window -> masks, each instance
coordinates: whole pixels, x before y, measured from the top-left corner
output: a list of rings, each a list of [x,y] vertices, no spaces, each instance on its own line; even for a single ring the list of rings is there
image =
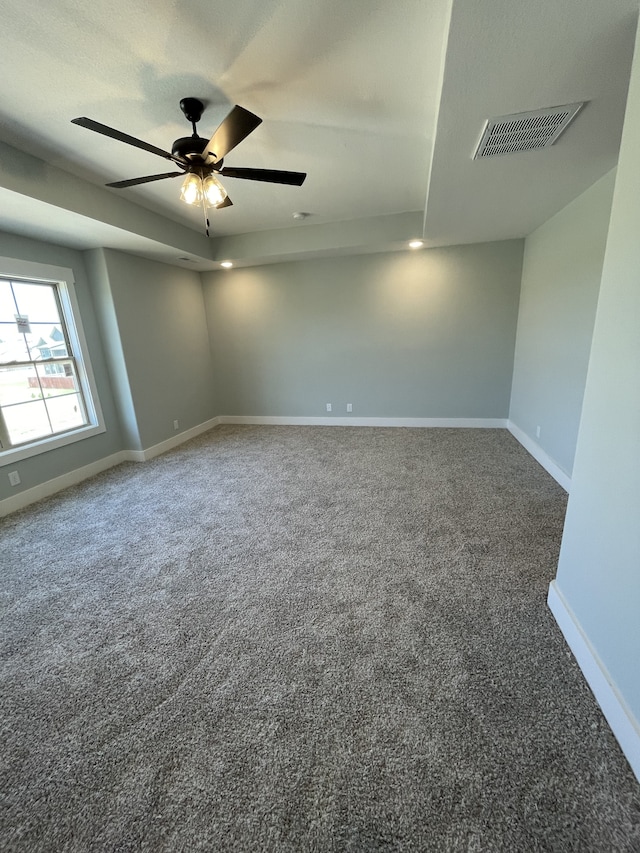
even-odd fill
[[[72,271],[0,258],[0,465],[75,441],[104,430],[73,290]]]

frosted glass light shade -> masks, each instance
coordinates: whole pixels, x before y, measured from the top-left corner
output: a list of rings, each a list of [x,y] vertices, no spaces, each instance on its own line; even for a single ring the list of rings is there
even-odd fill
[[[202,180],[198,174],[188,174],[183,182],[180,195],[181,200],[188,204],[197,204],[201,201],[203,197]]]
[[[206,205],[209,207],[216,207],[222,203],[227,196],[227,192],[219,181],[213,176],[213,175],[209,175],[202,181],[202,190]]]

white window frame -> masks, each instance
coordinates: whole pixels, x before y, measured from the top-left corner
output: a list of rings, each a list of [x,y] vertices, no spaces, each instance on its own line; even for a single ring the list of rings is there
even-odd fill
[[[14,447],[0,447],[0,467],[106,432],[103,416],[75,292],[75,280],[72,269],[29,261],[0,257],[0,277],[9,279],[56,284],[68,336],[73,349],[76,365],[76,372],[81,387],[88,420],[88,424],[65,433],[49,436]]]

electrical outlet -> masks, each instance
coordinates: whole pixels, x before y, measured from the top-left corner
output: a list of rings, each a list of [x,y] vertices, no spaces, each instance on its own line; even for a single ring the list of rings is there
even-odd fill
[[[18,471],[13,471],[8,473],[8,478],[11,486],[16,486],[21,483],[21,479],[19,475]]]
[[[352,403],[347,403],[346,409],[348,413],[350,413],[354,410],[353,409]]]
[[[327,412],[331,412],[332,410],[332,404],[330,403],[326,403],[326,410]]]
[[[174,430],[178,430],[179,428],[179,422],[177,419],[173,421],[173,426]]]

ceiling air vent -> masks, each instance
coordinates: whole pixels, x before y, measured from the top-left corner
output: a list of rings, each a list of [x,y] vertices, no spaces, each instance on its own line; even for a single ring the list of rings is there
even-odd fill
[[[477,159],[494,156],[528,151],[547,147],[553,144],[574,118],[585,103],[581,102],[533,111],[507,115],[488,120],[473,159]]]

